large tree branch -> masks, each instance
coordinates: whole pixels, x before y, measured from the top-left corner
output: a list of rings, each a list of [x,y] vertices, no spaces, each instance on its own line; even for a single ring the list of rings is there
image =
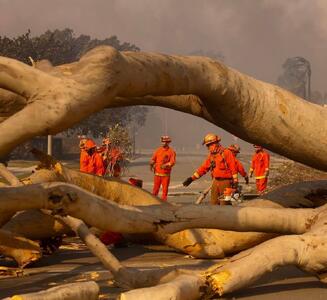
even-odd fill
[[[36,93],[28,97],[29,105],[5,121],[0,126],[0,155],[4,155],[18,144],[36,135],[59,132],[70,127],[91,114],[104,108],[119,105],[116,96],[130,99],[122,101],[122,105],[148,104],[165,106],[190,113],[194,113],[193,101],[187,96],[171,98],[166,102],[162,96],[188,95],[192,94],[201,99],[201,112],[196,108],[195,113],[245,140],[262,145],[273,151],[322,170],[327,170],[327,109],[310,103],[278,87],[251,78],[208,58],[173,56],[148,53],[118,52],[109,47],[99,47],[87,53],[79,62],[55,69],[62,74],[48,75],[46,83],[35,81]],[[28,78],[32,71],[20,65],[14,70],[22,74],[23,78]],[[2,80],[6,83],[11,71],[5,68]],[[12,91],[14,83],[0,85]],[[18,125],[30,123],[30,127]],[[8,132],[16,132],[9,136]]]
[[[171,205],[161,206],[156,205],[143,207],[136,207],[122,206],[95,195],[75,186],[63,183],[52,183],[48,184],[41,184],[12,188],[0,188],[0,212],[3,213],[38,208],[50,209],[70,215],[83,220],[88,224],[105,230],[109,229],[116,232],[135,233],[160,232],[171,233],[190,228],[218,228],[228,230],[285,233],[304,233],[310,228],[317,214],[315,210],[305,209],[301,210],[245,207],[239,208],[229,207],[189,205],[185,206],[175,206]],[[108,215],[113,216],[108,220]]]

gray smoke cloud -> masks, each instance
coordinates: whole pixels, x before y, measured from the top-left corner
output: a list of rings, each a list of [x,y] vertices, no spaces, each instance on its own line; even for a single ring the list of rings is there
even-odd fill
[[[77,35],[82,33],[101,38],[116,34],[120,40],[133,43],[145,51],[156,51],[168,53],[187,54],[197,51],[221,52],[224,56],[226,64],[259,79],[274,83],[282,70],[281,65],[288,57],[302,56],[311,62],[313,90],[325,91],[326,65],[325,52],[327,48],[327,1],[322,0],[182,0],[47,0],[0,0],[0,34],[11,36],[23,33],[29,28],[35,36],[49,29],[73,28]],[[180,114],[172,113],[170,128],[174,128],[180,119]],[[195,144],[196,138],[181,139],[185,144]],[[212,128],[203,123],[204,130]]]

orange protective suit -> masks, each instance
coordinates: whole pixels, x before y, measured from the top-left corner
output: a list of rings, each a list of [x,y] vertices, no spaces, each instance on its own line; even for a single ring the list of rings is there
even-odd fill
[[[80,156],[80,171],[83,172],[88,172],[89,156],[87,152],[83,149],[81,149]]]
[[[155,176],[154,177],[153,195],[158,195],[161,185],[162,187],[162,200],[166,201],[167,199],[169,183],[170,183],[170,176],[172,168],[176,161],[176,153],[172,148],[168,147],[159,147],[154,153],[151,159],[150,165],[153,166]]]
[[[231,187],[232,183],[237,181],[238,175],[237,177],[238,172],[234,156],[230,150],[224,148],[220,145],[217,144],[210,152],[207,158],[194,174],[193,173],[192,179],[195,180],[206,174],[210,170],[213,181],[211,191],[211,204],[224,204],[224,202],[219,200],[220,196],[223,195],[225,188]]]
[[[269,153],[268,153],[262,149],[262,150],[258,151],[253,155],[252,160],[251,167],[249,172],[251,173],[254,172],[256,181],[256,185],[258,193],[263,193],[264,191],[267,187],[268,180],[268,176],[270,161],[270,157]]]
[[[90,157],[89,155],[89,160],[87,168],[87,173],[93,174],[95,175],[102,176],[105,174],[105,170],[103,160],[100,154],[96,152],[94,152]]]

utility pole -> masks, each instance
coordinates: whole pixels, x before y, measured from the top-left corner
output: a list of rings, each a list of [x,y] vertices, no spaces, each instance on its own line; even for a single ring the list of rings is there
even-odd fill
[[[47,138],[47,143],[48,141],[47,146],[47,154],[52,156],[53,141],[53,137],[52,135],[48,135]]]

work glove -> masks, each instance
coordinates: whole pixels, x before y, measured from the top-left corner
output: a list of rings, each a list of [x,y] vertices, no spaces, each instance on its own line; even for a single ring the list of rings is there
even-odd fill
[[[192,177],[188,177],[185,181],[184,179],[183,186],[185,187],[189,186],[192,182],[193,181]]]
[[[265,174],[266,179],[269,175],[269,171],[268,169],[265,173]]]
[[[249,184],[249,178],[250,177],[246,176],[243,178],[245,179],[245,183],[248,184]]]
[[[250,172],[250,179],[253,175],[253,172]]]
[[[152,164],[150,164],[150,171],[153,172],[154,170],[154,165]]]

